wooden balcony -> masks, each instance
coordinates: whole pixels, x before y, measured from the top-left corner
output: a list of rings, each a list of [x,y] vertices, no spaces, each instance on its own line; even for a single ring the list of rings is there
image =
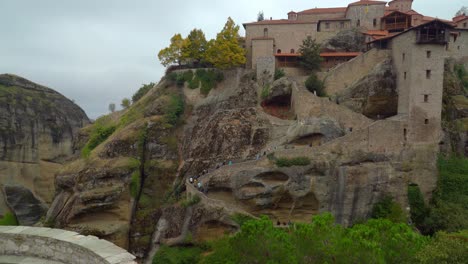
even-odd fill
[[[408,28],[408,23],[406,22],[401,22],[399,23],[386,23],[384,27],[385,30],[392,31],[396,31],[400,30],[402,31]]]

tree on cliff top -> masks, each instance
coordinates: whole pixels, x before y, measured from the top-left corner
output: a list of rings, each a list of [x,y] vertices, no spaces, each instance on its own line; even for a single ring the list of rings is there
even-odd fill
[[[214,41],[210,41],[208,49],[206,53],[206,58],[208,62],[212,64],[217,68],[224,69],[241,65],[246,63],[245,50],[239,45],[239,26],[235,25],[234,21],[229,17],[224,27],[220,33],[218,33],[216,38]]]
[[[320,64],[322,60],[320,56],[321,47],[320,44],[316,43],[314,39],[313,40],[311,36],[309,36],[305,39],[304,39],[302,44],[299,49],[299,53],[302,55],[299,58],[299,62],[301,66],[302,66],[308,70],[313,71],[318,71],[320,68]]]
[[[208,43],[206,39],[203,31],[199,29],[193,29],[186,38],[183,42],[182,51],[182,56],[183,60],[189,61],[194,63],[198,63],[202,62],[205,58],[205,54],[207,47]]]
[[[183,64],[182,63],[182,49],[184,44],[184,40],[181,35],[182,34],[175,34],[171,39],[171,44],[167,47],[159,51],[158,56],[159,60],[160,60],[162,65],[167,66],[171,64],[176,63],[179,65]]]

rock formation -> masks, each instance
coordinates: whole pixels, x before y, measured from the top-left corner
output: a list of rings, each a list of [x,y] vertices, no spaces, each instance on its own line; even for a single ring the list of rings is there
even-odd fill
[[[84,111],[71,101],[55,91],[46,87],[36,84],[20,77],[3,73],[0,78],[0,184],[5,187],[0,189],[0,216],[12,209],[17,216],[21,224],[34,224],[42,215],[43,210],[38,209],[51,204],[54,197],[54,174],[61,168],[63,163],[73,157],[78,153],[74,143],[80,128],[90,123]]]
[[[372,205],[385,195],[392,195],[403,207],[407,206],[407,183],[417,183],[427,199],[436,185],[436,146],[407,144],[403,138],[403,128],[392,118],[376,121],[363,114],[368,112],[374,118],[382,109],[363,99],[358,108],[348,107],[327,98],[320,98],[307,91],[302,82],[289,78],[283,78],[274,82],[266,89],[255,81],[255,73],[244,69],[224,71],[225,79],[206,96],[201,96],[198,89],[182,88],[165,78],[142,98],[128,109],[100,119],[90,128],[85,129],[83,135],[99,126],[116,128],[114,133],[91,152],[90,156],[68,164],[57,177],[57,195],[47,215],[47,222],[56,226],[102,237],[128,249],[142,259],[150,252],[156,252],[159,243],[175,245],[187,243],[187,239],[204,241],[238,229],[237,216],[254,217],[265,214],[278,221],[308,221],[317,213],[329,211],[335,215],[338,222],[347,225],[369,216]],[[393,106],[394,92],[392,72],[388,64],[383,63],[371,75],[340,91],[344,102],[374,95],[385,98],[384,106]],[[169,122],[175,98],[184,98],[186,110],[177,123]],[[288,167],[279,166],[279,160],[293,160],[299,158],[308,162]],[[187,181],[189,177],[198,178],[202,185],[201,190]]]

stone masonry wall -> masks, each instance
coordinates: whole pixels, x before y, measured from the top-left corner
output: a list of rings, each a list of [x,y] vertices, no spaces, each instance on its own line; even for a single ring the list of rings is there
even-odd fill
[[[72,264],[136,264],[135,257],[126,251],[107,241],[99,239],[93,236],[84,236],[77,233],[59,229],[41,228],[26,227],[20,226],[4,226],[0,228],[0,255],[30,256],[46,260],[55,261]]]
[[[390,56],[390,51],[373,49],[345,63],[339,65],[328,72],[326,76],[325,81],[326,90],[327,94],[332,95],[338,93],[342,91],[348,86],[367,75],[376,65],[382,62]]]

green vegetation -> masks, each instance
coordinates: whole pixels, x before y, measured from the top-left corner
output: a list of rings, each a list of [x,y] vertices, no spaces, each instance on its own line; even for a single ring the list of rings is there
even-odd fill
[[[417,263],[434,264],[447,263],[445,264],[454,263],[465,263],[468,259],[468,234],[466,229],[464,232],[449,234],[442,232],[437,233],[431,241],[422,250],[417,253],[415,258]]]
[[[311,74],[307,79],[305,83],[306,88],[311,92],[314,93],[314,92],[318,95],[316,96],[322,97],[326,96],[326,95],[323,82],[322,81],[318,79],[317,75],[314,73],[315,74]]]
[[[309,158],[305,157],[297,157],[293,158],[277,158],[276,160],[276,164],[278,167],[282,167],[301,166],[306,166],[310,164],[311,162]]]
[[[409,263],[415,254],[427,244],[428,239],[418,234],[405,224],[394,223],[386,219],[373,219],[363,224],[359,224],[349,228],[344,228],[336,224],[332,215],[327,213],[313,218],[311,223],[295,224],[288,229],[276,228],[271,221],[266,217],[256,220],[247,221],[241,226],[241,231],[230,237],[220,240],[213,244],[213,253],[204,258],[200,263],[344,263]]]
[[[110,136],[113,134],[116,129],[116,126],[111,125],[105,126],[96,121],[96,122],[91,133],[88,141],[84,147],[81,152],[82,156],[82,157],[86,158],[90,156],[91,151],[101,144],[103,142]]]
[[[203,249],[198,247],[170,247],[163,245],[154,257],[152,263],[155,264],[191,264],[198,263],[201,258],[201,254],[203,251]]]
[[[126,109],[130,107],[131,103],[130,99],[126,98],[123,98],[125,99],[122,99],[121,104],[122,108]]]
[[[194,195],[188,199],[184,199],[186,200],[182,201],[181,206],[185,207],[189,207],[197,204],[201,201],[201,199],[198,195]]]
[[[168,105],[166,106],[165,113],[165,119],[168,123],[172,125],[176,125],[184,111],[185,105],[184,101],[180,95],[172,95],[170,98]]]
[[[233,215],[232,214],[231,219],[235,222],[240,226],[243,226],[247,221],[252,220],[254,219],[250,216],[243,214],[242,214],[237,213]]]
[[[242,65],[246,63],[245,51],[241,46],[239,42],[240,37],[239,32],[239,28],[230,17],[221,31],[217,35],[215,39],[207,41],[202,30],[198,29],[193,29],[185,39],[180,34],[176,34],[171,38],[169,46],[163,49],[158,53],[158,57],[162,65],[167,66],[172,64],[185,65],[191,67],[200,67],[213,66],[220,69],[224,69]]]
[[[389,219],[391,221],[397,223],[406,223],[406,218],[403,211],[398,203],[395,202],[392,197],[388,196],[385,196],[379,200],[373,207],[371,215],[371,217],[376,219],[383,218]]]
[[[410,213],[412,222],[416,224],[418,226],[422,225],[426,216],[427,216],[428,210],[424,202],[423,196],[418,185],[414,184],[410,184],[408,187],[408,200],[410,208]]]
[[[285,73],[283,69],[276,69],[274,75],[274,80],[277,80],[285,76]]]
[[[461,82],[465,90],[465,92],[468,92],[468,72],[465,68],[463,64],[456,64],[454,68],[456,75]]]
[[[200,92],[205,95],[207,95],[211,90],[212,89],[216,87],[216,84],[224,80],[224,76],[222,72],[217,70],[211,70],[213,69],[208,70],[202,69],[198,69],[196,72],[196,78],[200,79],[201,84],[201,88]]]
[[[269,84],[265,84],[263,88],[261,93],[261,97],[262,99],[266,99],[268,96],[270,92],[270,86]]]
[[[305,39],[304,39],[299,49],[299,53],[302,55],[299,58],[299,62],[301,66],[308,70],[312,72],[319,71],[320,69],[320,65],[322,61],[322,59],[320,56],[321,48],[320,44],[316,43],[314,39],[310,36],[309,36]]]
[[[8,212],[2,217],[4,218],[0,218],[0,226],[17,226],[18,224],[18,222],[14,214]]]
[[[132,102],[134,103],[136,102],[145,95],[155,86],[155,83],[152,83],[152,82],[148,84],[143,84],[138,90],[132,97]]]
[[[138,196],[139,191],[140,187],[140,172],[135,170],[131,176],[130,187],[130,193],[133,198],[137,198]]]

